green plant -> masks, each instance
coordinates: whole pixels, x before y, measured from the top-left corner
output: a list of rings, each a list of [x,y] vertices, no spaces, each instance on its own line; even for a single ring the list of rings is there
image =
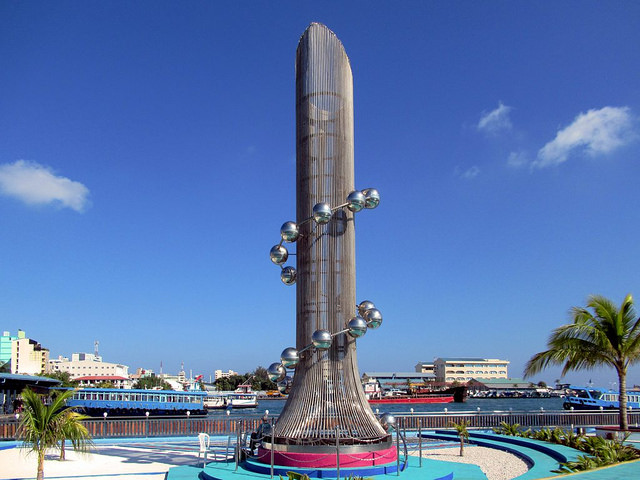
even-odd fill
[[[566,446],[576,449],[579,449],[585,438],[585,434],[578,434],[571,431],[563,431],[561,439],[561,443]]]
[[[91,438],[87,429],[82,423],[82,421],[90,417],[78,413],[70,409],[66,409],[61,419],[60,430],[61,428],[60,451],[60,460],[65,460],[65,446],[66,440],[70,441],[74,450],[79,451],[85,451],[93,445]]]
[[[628,294],[618,309],[608,298],[596,295],[590,297],[586,308],[574,307],[571,312],[572,323],[558,327],[552,333],[548,341],[548,350],[535,354],[526,364],[524,374],[525,378],[539,372],[548,366],[564,364],[562,372],[563,375],[572,370],[590,369],[604,365],[614,368],[618,376],[619,393],[620,427],[623,431],[628,429],[626,386],[626,377],[629,366],[640,361],[640,320],[634,311],[633,296]]]
[[[584,455],[579,455],[575,461],[566,462],[560,463],[560,468],[551,471],[554,473],[564,474],[569,473],[597,468],[601,465],[597,458],[592,456]]]
[[[462,420],[459,422],[450,421],[450,425],[455,429],[460,440],[460,456],[464,456],[464,440],[468,440],[469,436],[468,427],[471,423],[467,420]]]
[[[17,434],[18,438],[23,440],[23,446],[29,449],[37,455],[37,480],[44,480],[44,461],[46,451],[51,448],[61,447],[61,442],[68,438],[72,441],[74,448],[81,450],[87,450],[92,444],[90,439],[83,426],[84,432],[80,432],[79,417],[70,415],[71,409],[65,406],[66,400],[73,395],[73,390],[65,391],[53,397],[50,405],[44,405],[42,397],[28,388],[22,391],[23,409]]]
[[[521,436],[522,433],[520,429],[521,425],[517,423],[512,424],[502,421],[498,427],[493,428],[494,433],[499,434],[511,436]]]

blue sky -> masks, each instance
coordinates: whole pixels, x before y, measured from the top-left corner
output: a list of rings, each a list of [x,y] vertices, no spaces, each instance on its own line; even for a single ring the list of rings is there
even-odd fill
[[[19,327],[50,349],[53,356],[92,350],[95,339],[105,360],[170,372],[184,368],[209,376],[215,369],[247,371],[277,360],[282,349],[294,343],[295,288],[283,286],[268,254],[284,221],[295,219],[294,59],[298,39],[312,21],[324,23],[340,37],[350,58],[354,77],[356,188],[377,187],[383,197],[379,208],[357,214],[357,297],[374,301],[384,314],[384,325],[357,341],[360,371],[410,371],[418,361],[454,355],[509,359],[511,376],[521,376],[526,359],[544,348],[550,330],[568,321],[568,310],[597,292],[620,303],[628,292],[640,296],[640,215],[637,184],[640,177],[640,4],[633,2],[208,2],[1,2],[0,10],[0,328],[14,333]],[[566,380],[611,385],[616,375],[609,370],[569,374]],[[551,382],[560,376],[555,368],[533,378]],[[640,383],[639,365],[628,374],[630,383]]]

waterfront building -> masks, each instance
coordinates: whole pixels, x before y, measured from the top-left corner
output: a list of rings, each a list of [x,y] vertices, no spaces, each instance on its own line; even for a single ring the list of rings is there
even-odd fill
[[[435,375],[432,373],[408,372],[365,372],[362,376],[362,383],[365,389],[365,393],[376,393],[379,391],[386,392],[392,390],[401,390],[406,392],[411,385],[412,388],[418,385],[435,381]]]
[[[215,370],[214,375],[214,379],[217,380],[220,378],[227,378],[233,376],[240,375],[236,372],[232,370],[228,370],[227,372],[223,372],[222,370]]]
[[[95,387],[102,386],[106,383],[109,383],[114,386],[109,388],[131,389],[132,383],[130,379],[126,377],[114,375],[89,375],[87,376],[75,377],[74,379],[80,387]]]
[[[49,358],[49,350],[42,347],[40,343],[35,340],[27,338],[24,330],[18,330],[17,338],[12,337],[6,332],[6,337],[3,333],[4,345],[6,345],[7,338],[11,338],[11,347],[10,370],[14,374],[21,374],[36,375],[46,372]]]
[[[435,375],[435,366],[433,362],[420,362],[416,364],[415,368],[415,372],[422,373],[430,373]]]
[[[125,365],[115,363],[103,362],[101,356],[88,353],[73,353],[70,361],[67,357],[60,356],[56,359],[49,361],[49,372],[68,372],[73,380],[80,377],[111,376],[129,378],[128,371],[129,367]]]
[[[0,339],[0,369],[4,370],[9,373],[10,369],[12,352],[12,342],[19,337],[11,335],[9,331],[4,331]]]
[[[549,389],[545,388],[540,388],[536,385],[520,378],[500,378],[498,379],[473,379],[467,382],[467,385],[470,395],[481,396],[549,396]]]
[[[433,363],[437,382],[446,382],[448,383],[456,381],[462,383],[467,382],[473,379],[479,380],[488,379],[508,379],[508,365],[510,362],[506,360],[469,357],[451,357],[449,358],[436,358]]]

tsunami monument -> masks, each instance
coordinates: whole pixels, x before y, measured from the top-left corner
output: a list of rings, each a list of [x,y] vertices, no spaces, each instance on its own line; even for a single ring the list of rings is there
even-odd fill
[[[371,301],[356,302],[355,281],[355,217],[359,212],[375,208],[381,197],[375,188],[356,189],[354,183],[353,79],[349,60],[342,44],[335,34],[322,24],[312,23],[300,38],[296,54],[296,220],[285,222],[280,229],[280,242],[270,250],[271,261],[280,267],[282,283],[296,286],[296,346],[284,349],[279,361],[270,365],[267,372],[282,393],[289,393],[286,405],[269,435],[265,436],[258,449],[258,462],[308,469],[318,468],[357,469],[396,464],[397,452],[392,440],[393,417],[387,414],[378,419],[369,405],[361,385],[356,356],[356,339],[382,324],[382,315]],[[286,264],[293,256],[295,246],[295,266]],[[296,370],[292,379],[287,369]]]

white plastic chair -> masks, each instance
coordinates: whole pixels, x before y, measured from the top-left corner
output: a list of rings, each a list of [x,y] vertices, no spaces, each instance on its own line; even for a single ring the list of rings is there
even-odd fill
[[[209,451],[210,447],[210,436],[205,433],[199,433],[198,436],[199,446],[199,450],[198,457],[199,459],[202,454],[205,464],[207,460],[207,455]]]

